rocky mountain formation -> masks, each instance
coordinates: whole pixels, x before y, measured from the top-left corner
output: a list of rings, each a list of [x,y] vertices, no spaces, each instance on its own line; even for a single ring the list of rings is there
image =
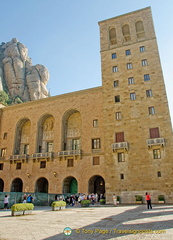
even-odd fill
[[[40,64],[32,65],[32,61],[28,56],[28,50],[24,44],[20,43],[15,37],[9,42],[5,43],[1,43],[0,48],[0,97],[6,98],[6,103],[11,104],[41,99],[49,96],[48,89],[47,91],[46,85],[49,79],[49,73],[46,67]]]

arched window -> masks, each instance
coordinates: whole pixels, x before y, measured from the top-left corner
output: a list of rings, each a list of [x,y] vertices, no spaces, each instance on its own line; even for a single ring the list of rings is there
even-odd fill
[[[140,39],[141,39],[145,37],[145,33],[143,23],[142,21],[138,21],[135,23],[137,38]]]
[[[127,24],[126,24],[122,26],[122,30],[125,43],[126,42],[127,42],[131,40],[130,33],[129,25]]]
[[[116,29],[115,28],[111,28],[109,31],[109,39],[111,44],[114,45],[112,44],[117,44],[116,33]]]

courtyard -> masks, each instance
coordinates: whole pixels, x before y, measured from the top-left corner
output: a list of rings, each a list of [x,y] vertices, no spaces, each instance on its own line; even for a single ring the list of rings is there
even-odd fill
[[[0,239],[3,240],[50,240],[66,240],[64,239],[72,240],[81,239],[79,240],[98,239],[122,239],[128,240],[147,239],[162,240],[173,239],[173,205],[154,205],[152,210],[147,210],[145,205],[120,205],[116,207],[109,205],[102,206],[98,205],[84,208],[78,207],[68,207],[64,210],[60,211],[52,211],[50,207],[35,207],[35,208],[31,215],[16,216],[12,217],[10,210],[0,210]]]

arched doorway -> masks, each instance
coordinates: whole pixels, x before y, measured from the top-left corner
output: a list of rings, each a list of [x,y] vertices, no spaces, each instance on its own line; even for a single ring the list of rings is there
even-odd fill
[[[4,182],[1,178],[0,180],[0,192],[3,192],[4,188]]]
[[[23,183],[21,179],[19,178],[17,178],[13,180],[11,186],[11,192],[22,192],[23,187]]]
[[[91,177],[89,181],[89,185],[88,192],[91,193],[104,194],[105,192],[105,183],[104,179],[100,176],[98,175],[94,175],[96,176]]]
[[[46,193],[48,193],[48,180],[47,179],[42,177],[43,178],[40,178],[37,180],[35,188],[35,192]]]
[[[78,193],[78,185],[77,180],[73,177],[68,177],[64,180],[63,185],[63,194],[70,193],[70,194],[74,194]]]

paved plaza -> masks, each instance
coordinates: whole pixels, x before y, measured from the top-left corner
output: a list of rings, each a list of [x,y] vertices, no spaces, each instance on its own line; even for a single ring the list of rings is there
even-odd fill
[[[51,207],[35,207],[35,209],[31,215],[15,216],[11,217],[11,211],[0,210],[0,240],[62,240],[77,240],[102,239],[145,240],[157,240],[169,240],[173,239],[173,205],[155,205],[152,210],[147,210],[145,205],[136,206],[138,205],[123,206],[119,205],[118,207],[108,206],[97,206],[84,208],[78,207],[69,207],[61,211],[51,211]]]

